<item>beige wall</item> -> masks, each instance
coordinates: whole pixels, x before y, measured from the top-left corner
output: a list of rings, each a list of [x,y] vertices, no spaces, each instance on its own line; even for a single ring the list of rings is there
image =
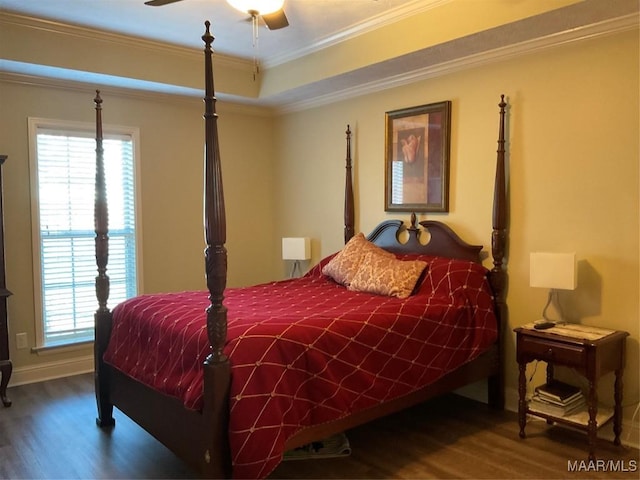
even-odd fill
[[[122,92],[102,90],[104,123],[140,127],[140,150],[142,237],[142,279],[144,292],[170,291],[205,288],[204,273],[202,204],[204,127],[202,118],[203,104],[201,100],[149,95],[134,96]],[[3,113],[0,117],[0,150],[9,157],[4,167],[4,185],[7,287],[15,294],[9,300],[10,351],[18,378],[23,369],[47,363],[65,362],[77,357],[91,354],[91,349],[43,356],[15,349],[14,335],[20,332],[28,333],[29,346],[34,346],[35,324],[31,235],[31,203],[27,127],[27,117],[94,122],[93,99],[95,92],[88,87],[54,88],[10,82],[0,82],[0,101]],[[271,120],[257,109],[228,106],[219,101],[219,126],[228,223],[229,286],[245,285],[272,280],[276,259],[271,253],[277,248],[273,224]],[[254,242],[257,233],[261,243]]]
[[[279,257],[281,236],[311,236],[314,262],[341,247],[344,179],[344,131],[348,122],[354,132],[353,149],[358,230],[368,232],[382,219],[409,216],[384,213],[384,111],[452,99],[451,213],[428,216],[450,222],[469,242],[489,244],[499,93],[509,97],[508,156],[510,171],[509,323],[506,330],[507,385],[513,392],[516,376],[513,327],[539,318],[547,292],[528,287],[528,257],[531,250],[576,251],[580,264],[579,289],[561,298],[571,318],[589,324],[627,330],[631,333],[625,382],[625,406],[638,401],[639,250],[638,91],[638,31],[569,44],[384,91],[273,118],[256,109],[219,104],[221,149],[228,219],[229,286],[239,286],[283,277],[286,271]],[[105,122],[140,127],[141,136],[144,291],[159,291],[203,287],[201,209],[202,101],[103,90]],[[61,88],[0,80],[0,149],[9,156],[5,169],[7,283],[14,294],[9,304],[11,334],[26,331],[33,340],[34,319],[27,128],[28,116],[93,122],[92,90],[88,87]],[[11,338],[12,357],[16,371],[90,354],[90,350],[43,357],[15,348]]]
[[[507,385],[513,397],[517,376],[513,328],[539,318],[548,292],[528,286],[529,256],[530,251],[576,251],[579,262],[579,289],[563,294],[561,299],[569,318],[582,323],[630,331],[624,392],[627,418],[638,402],[639,251],[639,208],[638,31],[579,42],[314,109],[285,115],[278,119],[276,134],[277,149],[276,165],[279,187],[276,195],[279,234],[291,231],[313,237],[314,260],[341,248],[345,126],[350,123],[355,133],[353,142],[357,212],[357,230],[368,232],[383,218],[408,218],[409,214],[384,214],[384,112],[448,99],[453,101],[451,155],[451,213],[427,215],[453,224],[469,242],[490,245],[492,189],[496,155],[499,93],[508,97],[508,145],[510,213],[508,323],[506,334]],[[612,404],[608,386],[602,387],[601,401]]]

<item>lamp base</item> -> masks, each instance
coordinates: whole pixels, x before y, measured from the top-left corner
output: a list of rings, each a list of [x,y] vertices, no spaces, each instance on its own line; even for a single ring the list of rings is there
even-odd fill
[[[550,289],[548,295],[547,302],[543,310],[542,315],[542,319],[538,322],[545,322],[555,324],[564,323],[564,315],[563,315],[559,300],[558,291],[555,289]],[[560,319],[556,320],[550,319],[547,315],[547,311],[549,307],[554,301],[555,296],[555,304],[557,307]],[[545,328],[550,328],[549,326]]]
[[[299,276],[301,276],[302,272],[299,260],[295,260],[293,263],[292,269],[290,274],[290,278],[295,278],[296,276],[295,274],[297,270],[299,273],[298,277]]]

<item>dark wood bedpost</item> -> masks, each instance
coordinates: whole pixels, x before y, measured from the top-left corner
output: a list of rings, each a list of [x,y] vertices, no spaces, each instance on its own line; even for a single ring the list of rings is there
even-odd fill
[[[503,265],[506,252],[507,240],[507,213],[506,190],[505,155],[505,121],[506,103],[502,94],[499,105],[500,111],[500,117],[496,168],[493,213],[492,251],[493,263],[489,278],[494,293],[498,318],[499,335],[502,336],[507,313],[505,300],[507,281],[507,275]],[[504,382],[502,342],[499,342],[500,372],[489,379],[489,405],[497,409],[504,409]]]
[[[212,349],[204,363],[204,403],[203,412],[205,425],[212,425],[211,430],[205,428],[204,452],[202,452],[203,471],[207,477],[226,478],[230,477],[231,465],[226,462],[222,464],[214,459],[229,459],[227,434],[228,416],[228,396],[230,381],[230,367],[229,360],[223,352],[227,333],[227,310],[223,303],[227,274],[226,221],[218,137],[212,58],[212,43],[214,39],[210,32],[210,22],[206,21],[206,33],[201,37],[205,43],[205,114],[205,191],[204,212],[206,280],[209,293],[210,304],[206,311],[207,334]]]
[[[344,238],[345,244],[352,238],[355,232],[354,231],[354,199],[352,173],[351,144],[351,133],[350,126],[347,124],[346,137],[346,169],[345,192],[344,219],[345,226],[344,229]]]
[[[110,399],[110,382],[109,371],[102,360],[109,341],[111,329],[111,313],[107,306],[110,286],[109,278],[107,274],[108,254],[108,214],[105,176],[102,121],[102,101],[99,90],[96,90],[96,95],[94,99],[96,114],[96,162],[94,214],[95,220],[95,243],[96,261],[98,273],[95,280],[96,294],[98,302],[98,308],[94,316],[95,330],[94,353],[94,377],[98,416],[95,422],[101,427],[109,427],[115,424],[112,414],[114,409]]]

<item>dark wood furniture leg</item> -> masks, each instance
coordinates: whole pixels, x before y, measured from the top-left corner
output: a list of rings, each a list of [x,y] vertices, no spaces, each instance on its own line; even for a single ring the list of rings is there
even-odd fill
[[[547,384],[549,384],[553,381],[554,377],[554,368],[553,363],[549,362],[548,364],[547,362],[546,373],[546,380]],[[548,419],[546,421],[547,424],[552,425],[554,422],[552,420]]]
[[[520,431],[519,432],[519,438],[525,438],[526,414],[527,409],[526,394],[526,362],[519,362],[519,380],[518,389],[519,395],[518,418]]]
[[[595,451],[597,432],[597,412],[598,408],[597,403],[598,400],[597,395],[597,379],[589,379],[589,389],[587,398],[589,418],[587,430],[588,435],[589,455],[589,461],[595,460]]]
[[[9,360],[0,361],[0,371],[2,378],[0,381],[0,398],[4,407],[10,407],[12,403],[10,399],[7,396],[7,389],[8,383],[12,373],[12,362]]]
[[[7,388],[12,372],[12,363],[9,356],[8,329],[7,308],[7,298],[13,294],[6,288],[5,275],[4,234],[2,184],[2,166],[8,157],[5,155],[0,155],[0,372],[1,376],[0,385],[0,398],[5,408],[11,406],[11,402],[7,396]]]
[[[0,292],[0,372],[1,376],[0,385],[0,399],[4,407],[9,407],[12,403],[7,396],[7,388],[12,372],[12,363],[9,357],[8,332],[7,318],[6,314],[7,310],[7,297],[4,293]]]
[[[615,403],[614,410],[613,430],[615,435],[614,444],[618,446],[621,444],[620,437],[622,430],[622,407],[623,387],[623,383],[622,379],[623,375],[623,368],[615,370],[614,393],[614,399]]]

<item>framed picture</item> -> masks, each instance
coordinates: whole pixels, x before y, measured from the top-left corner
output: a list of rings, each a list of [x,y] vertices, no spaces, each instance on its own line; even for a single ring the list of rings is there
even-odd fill
[[[385,211],[436,212],[448,212],[451,101],[442,102],[386,112],[385,193]]]

